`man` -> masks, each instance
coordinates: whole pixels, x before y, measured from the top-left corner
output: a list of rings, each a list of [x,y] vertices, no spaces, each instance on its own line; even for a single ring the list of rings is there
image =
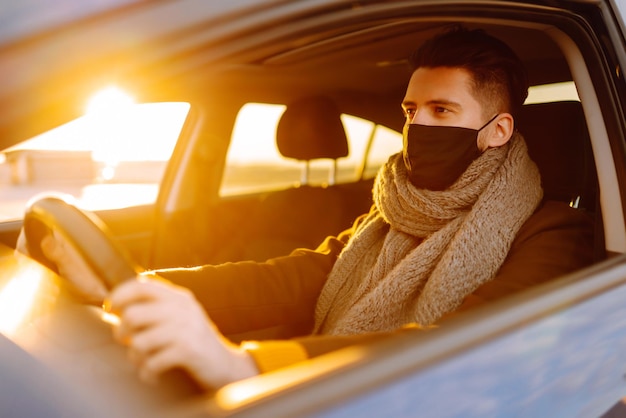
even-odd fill
[[[482,32],[456,28],[425,43],[412,57],[413,71],[402,105],[406,118],[403,153],[391,157],[378,174],[374,188],[374,207],[349,230],[325,240],[316,250],[295,250],[291,255],[261,263],[245,262],[185,269],[160,270],[120,285],[108,295],[102,287],[83,290],[97,301],[106,297],[104,307],[121,318],[115,332],[117,339],[126,345],[143,378],[150,381],[169,368],[184,367],[203,387],[213,388],[308,358],[340,347],[436,324],[446,317],[592,263],[591,228],[588,217],[560,203],[543,202],[539,172],[527,153],[524,139],[514,130],[514,115],[527,97],[527,81],[521,62],[506,45]],[[42,240],[42,250],[59,265],[61,274],[78,283],[90,275],[78,256],[61,241],[49,238]],[[279,326],[289,328],[292,339],[234,344],[223,336]]]

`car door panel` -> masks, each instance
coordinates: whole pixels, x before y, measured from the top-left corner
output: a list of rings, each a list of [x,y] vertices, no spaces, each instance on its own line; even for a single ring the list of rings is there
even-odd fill
[[[382,386],[336,408],[319,414],[325,417],[362,416],[413,416],[421,411],[430,416],[447,417],[475,417],[548,416],[553,417],[600,416],[626,396],[626,307],[623,302],[626,297],[626,263],[623,256],[622,261],[610,268],[596,273],[575,285],[574,296],[578,292],[589,293],[583,300],[566,302],[562,295],[542,308],[542,317],[520,324],[506,333],[452,358],[413,372],[391,384]],[[595,295],[594,283],[598,288],[607,286],[604,292]],[[532,317],[533,303],[529,303],[527,316]]]

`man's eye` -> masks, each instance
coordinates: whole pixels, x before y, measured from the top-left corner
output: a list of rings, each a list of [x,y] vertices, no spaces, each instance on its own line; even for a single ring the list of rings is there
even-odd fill
[[[447,113],[448,111],[448,109],[443,107],[436,107],[435,109],[435,113]]]

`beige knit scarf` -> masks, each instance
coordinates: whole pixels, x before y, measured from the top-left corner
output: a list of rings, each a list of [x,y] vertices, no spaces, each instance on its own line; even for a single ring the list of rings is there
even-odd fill
[[[519,229],[537,207],[543,195],[538,169],[529,157],[523,136],[517,133],[505,146],[489,149],[473,162],[459,179],[446,191],[432,191],[415,188],[410,184],[401,154],[396,154],[381,168],[374,185],[374,206],[345,247],[332,270],[317,302],[314,333],[340,335],[394,330],[408,323],[431,324],[460,305],[464,298],[484,283],[494,278],[504,260]]]

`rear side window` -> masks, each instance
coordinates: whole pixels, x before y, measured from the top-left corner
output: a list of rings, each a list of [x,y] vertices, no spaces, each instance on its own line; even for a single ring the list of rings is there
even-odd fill
[[[529,89],[527,98],[524,104],[542,103],[571,100],[574,101],[580,101],[575,84],[572,80],[567,82],[554,83],[548,84],[531,86]]]
[[[276,128],[286,106],[280,105],[253,103],[247,103],[240,111],[237,117],[227,156],[225,171],[220,192],[221,196],[228,196],[284,189],[301,184],[306,163],[283,157],[277,149],[275,140]],[[401,150],[402,144],[401,134],[361,118],[344,114],[341,117],[349,144],[349,156],[337,160],[336,183],[349,183],[375,176],[378,169],[392,154]],[[308,184],[321,185],[328,183],[334,162],[328,159],[311,160],[309,169]]]

